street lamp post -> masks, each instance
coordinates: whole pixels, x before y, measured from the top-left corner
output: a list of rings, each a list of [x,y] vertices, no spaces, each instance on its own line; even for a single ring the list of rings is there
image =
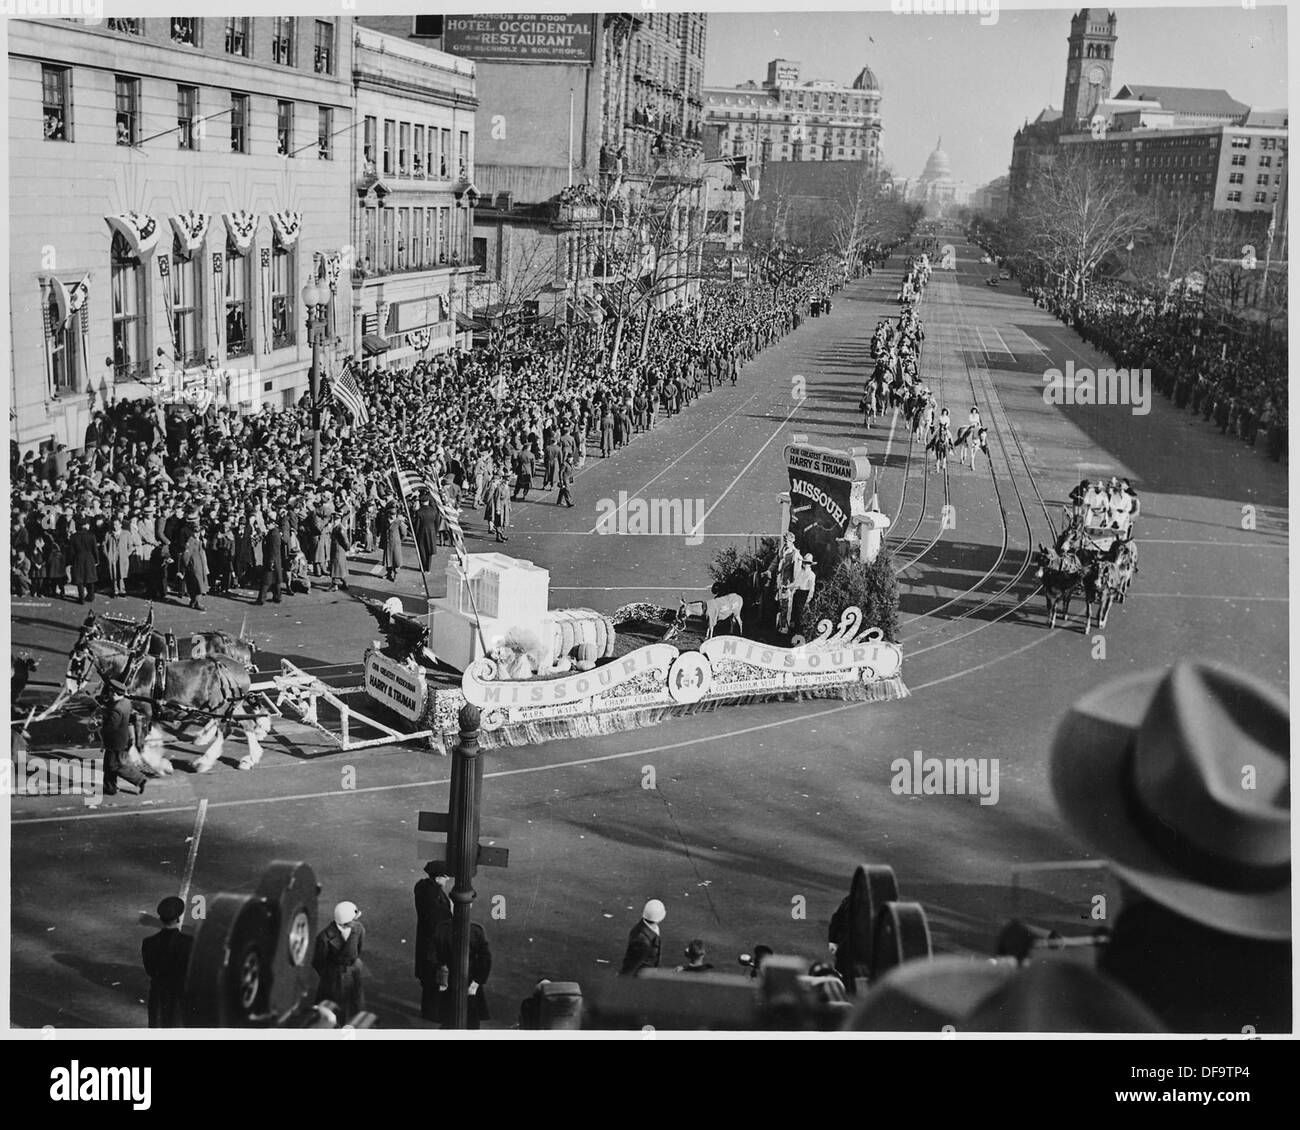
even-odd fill
[[[321,457],[320,420],[320,387],[326,332],[326,308],[329,298],[327,290],[312,281],[303,288],[302,295],[306,313],[308,340],[312,350],[312,359],[309,374],[311,406],[312,457],[311,466],[313,482],[319,482]]]

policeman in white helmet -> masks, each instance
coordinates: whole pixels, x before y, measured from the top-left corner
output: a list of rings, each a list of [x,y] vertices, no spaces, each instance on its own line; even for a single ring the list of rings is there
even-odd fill
[[[635,976],[644,968],[657,968],[660,963],[661,946],[660,925],[666,917],[666,908],[660,900],[652,898],[645,903],[640,921],[630,931],[627,947],[619,975]]]

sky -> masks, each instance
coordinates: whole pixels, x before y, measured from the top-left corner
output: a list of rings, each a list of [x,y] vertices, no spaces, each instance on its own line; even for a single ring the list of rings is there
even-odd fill
[[[1062,107],[1067,41],[1074,6],[998,11],[996,23],[984,26],[973,2],[970,14],[894,14],[885,0],[865,0],[876,12],[710,12],[706,50],[705,85],[733,86],[748,80],[763,81],[768,60],[780,57],[801,62],[801,81],[819,78],[849,84],[864,64],[871,67],[881,85],[882,147],[885,161],[899,178],[918,177],[940,134],[956,180],[980,184],[1007,173],[1015,130],[1046,106]],[[1112,95],[1125,83],[1225,89],[1237,100],[1259,108],[1287,107],[1286,10],[1282,6],[1246,8],[1244,0],[1233,7],[1110,8],[1118,13]]]

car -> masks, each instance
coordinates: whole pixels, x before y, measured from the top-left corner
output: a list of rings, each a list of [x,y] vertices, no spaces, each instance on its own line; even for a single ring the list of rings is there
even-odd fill
[[[1011,279],[1011,273],[1008,269],[1004,268],[999,272],[999,278],[1005,281]]]
[[[987,286],[995,287],[999,285],[999,279],[995,276],[990,276],[984,281]]]

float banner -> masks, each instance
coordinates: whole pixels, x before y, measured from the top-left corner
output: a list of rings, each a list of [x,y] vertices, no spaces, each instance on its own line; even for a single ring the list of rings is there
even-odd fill
[[[528,63],[590,65],[594,58],[595,16],[591,14],[506,14],[502,15],[446,16],[443,49],[450,53],[477,60]]]
[[[790,649],[770,646],[737,636],[713,637],[701,643],[700,650],[711,663],[727,660],[734,660],[772,671],[783,671],[800,674],[814,672],[843,672],[859,668],[867,669],[873,678],[890,678],[898,674],[901,668],[901,648],[888,642],[852,642],[845,644],[812,645]]]
[[[594,696],[627,682],[644,673],[658,670],[666,672],[678,655],[678,650],[669,644],[652,644],[591,670],[553,678],[522,681],[495,681],[496,665],[491,659],[479,659],[465,673],[462,680],[462,692],[468,702],[476,706],[501,708],[555,705],[574,702]]]
[[[862,454],[791,444],[785,453],[790,480],[790,518],[789,531],[794,533],[799,552],[814,554],[819,576],[826,577],[843,554],[843,545],[836,542],[847,535],[855,494],[860,497],[871,474],[869,460]]]

